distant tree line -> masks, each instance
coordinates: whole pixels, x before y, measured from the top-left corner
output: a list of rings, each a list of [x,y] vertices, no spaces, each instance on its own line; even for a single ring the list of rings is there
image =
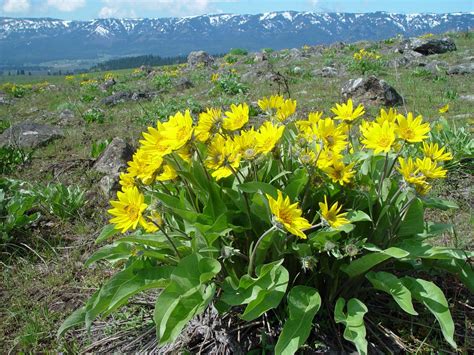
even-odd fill
[[[159,66],[183,63],[187,61],[187,56],[166,57],[164,58],[159,56],[149,55],[144,55],[142,56],[126,57],[115,59],[110,60],[102,62],[91,68],[91,71],[97,70],[102,71],[122,69],[126,69],[139,67],[143,65],[154,66]]]

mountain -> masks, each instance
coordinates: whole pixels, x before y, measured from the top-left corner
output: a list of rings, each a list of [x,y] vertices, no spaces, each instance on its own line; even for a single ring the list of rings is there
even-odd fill
[[[236,47],[257,50],[267,47],[277,49],[310,45],[331,43],[337,41],[351,42],[361,40],[377,40],[401,34],[405,36],[415,36],[430,32],[437,33],[472,29],[474,22],[474,13],[424,14],[397,14],[381,12],[371,13],[319,13],[286,11],[288,12],[273,12],[255,15],[233,15],[229,14],[209,15],[179,18],[137,19],[99,19],[88,21],[66,21],[48,18],[14,18],[0,17],[0,65],[38,64],[42,62],[55,60],[98,59],[102,57],[153,54],[164,57],[169,56],[184,55],[194,50],[205,50],[211,53],[222,53]]]

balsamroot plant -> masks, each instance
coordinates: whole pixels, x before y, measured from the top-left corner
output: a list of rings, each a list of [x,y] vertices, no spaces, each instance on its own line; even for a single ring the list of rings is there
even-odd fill
[[[447,342],[455,349],[453,322],[444,293],[433,282],[415,277],[417,272],[437,268],[456,274],[472,291],[474,276],[466,260],[473,253],[429,245],[429,239],[447,230],[447,225],[424,222],[424,209],[429,208],[449,209],[457,206],[428,195],[433,181],[447,176],[443,164],[453,158],[449,150],[429,141],[430,126],[419,116],[382,110],[376,118],[367,117],[363,106],[354,107],[352,101],[335,105],[330,118],[321,112],[312,112],[306,117],[296,117],[296,101],[278,96],[259,99],[260,115],[250,118],[248,104],[231,105],[227,112],[213,107],[193,118],[189,111],[179,112],[145,131],[127,170],[120,175],[121,190],[110,204],[111,224],[105,227],[98,240],[114,239],[90,257],[86,265],[102,260],[120,264],[121,270],[100,288],[83,307],[74,312],[61,327],[59,333],[85,322],[89,328],[96,317],[108,315],[137,293],[154,288],[163,289],[156,300],[154,319],[160,345],[174,341],[188,322],[212,303],[222,312],[240,312],[241,319],[251,322],[271,310],[282,323],[283,328],[275,348],[276,353],[292,354],[305,343],[314,324],[330,317],[345,327],[344,338],[354,343],[361,355],[367,353],[365,314],[370,311],[365,303],[377,294],[373,290],[389,294],[400,311],[416,316],[415,303],[420,303],[433,313]]]

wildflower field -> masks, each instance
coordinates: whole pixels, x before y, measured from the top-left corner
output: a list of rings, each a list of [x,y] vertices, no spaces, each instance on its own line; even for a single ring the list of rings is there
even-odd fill
[[[273,353],[277,354],[343,352],[374,353],[469,352],[474,349],[472,194],[474,141],[472,137],[472,75],[447,75],[444,69],[389,65],[398,55],[393,49],[402,39],[315,48],[307,45],[295,52],[266,50],[264,63],[254,54],[236,48],[210,65],[179,65],[67,76],[37,83],[2,83],[0,87],[12,103],[0,106],[1,132],[25,120],[61,126],[65,136],[34,149],[3,147],[0,186],[2,291],[0,348],[15,352],[54,352]],[[341,88],[347,80],[372,75],[384,79],[403,96],[403,103],[393,108],[341,96]],[[111,185],[95,166],[119,136],[133,148]],[[474,37],[471,32],[450,34],[458,50],[429,57],[453,65],[474,54]],[[330,77],[319,77],[312,71],[329,66],[339,73]],[[111,104],[110,98],[120,92],[120,100]]]

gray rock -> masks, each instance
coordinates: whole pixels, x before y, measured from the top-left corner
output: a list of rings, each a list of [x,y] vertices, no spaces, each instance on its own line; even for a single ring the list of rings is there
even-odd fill
[[[366,105],[376,105],[393,106],[403,104],[403,98],[399,95],[395,89],[386,82],[377,78],[374,75],[367,78],[362,78],[352,79],[345,83],[342,88],[341,93],[344,99],[352,98],[356,102]]]
[[[59,115],[59,120],[58,124],[62,126],[65,125],[69,125],[75,123],[76,123],[76,117],[73,111],[68,109],[64,109]]]
[[[127,162],[131,159],[133,152],[132,147],[122,139],[118,137],[115,137],[98,158],[94,164],[93,169],[99,172],[103,173],[107,175],[116,175],[123,169],[127,168]]]
[[[302,57],[302,54],[300,50],[296,48],[289,49],[288,56],[293,59],[297,59]]]
[[[154,69],[150,66],[146,65],[142,65],[139,69],[146,74],[148,74],[152,72],[153,70]]]
[[[440,72],[445,71],[448,66],[448,63],[441,61],[433,60],[433,61],[426,63],[424,66],[425,69],[430,71],[434,75]]]
[[[474,62],[470,63],[455,65],[448,68],[447,73],[449,75],[461,75],[470,74],[474,73]]]
[[[451,51],[456,51],[456,46],[453,40],[449,38],[435,39],[437,38],[411,38],[403,43],[403,48],[406,50],[412,50],[419,53],[423,55],[428,55],[445,53]]]
[[[206,67],[210,67],[214,62],[215,61],[213,57],[208,54],[207,52],[201,51],[194,51],[188,54],[187,62],[188,66],[192,68],[197,66],[198,65],[202,65]]]
[[[462,100],[472,102],[474,102],[474,95],[461,95],[459,98]]]
[[[104,92],[105,92],[116,84],[116,82],[114,78],[111,79],[106,81],[99,86],[100,89]]]
[[[120,190],[119,178],[119,174],[114,174],[116,175],[107,175],[103,176],[99,182],[99,186],[101,190],[108,199],[113,198],[116,192]]]
[[[296,67],[293,68],[293,73],[296,74],[301,74],[303,71],[301,67],[296,66]]]
[[[261,62],[266,61],[268,60],[267,55],[266,53],[260,52],[258,53],[256,53],[254,58],[254,62],[258,63]]]
[[[13,102],[9,99],[8,95],[2,92],[0,92],[0,105],[9,105]]]
[[[314,76],[328,77],[328,78],[332,77],[336,77],[339,74],[337,69],[333,67],[329,67],[324,67],[323,68],[319,70],[320,69],[315,70],[312,72]]]
[[[101,100],[101,103],[108,106],[113,106],[118,104],[121,103],[132,100],[132,101],[136,101],[144,99],[150,99],[156,96],[158,94],[154,92],[134,92],[136,93],[128,92],[117,92]]]
[[[57,127],[49,125],[30,122],[22,122],[6,129],[0,136],[0,146],[16,146],[24,148],[36,148],[44,145],[56,139],[64,137],[64,135],[61,129]]]
[[[181,91],[192,88],[194,85],[190,79],[185,77],[181,77],[183,78],[178,79],[175,84],[175,88],[179,91]]]

